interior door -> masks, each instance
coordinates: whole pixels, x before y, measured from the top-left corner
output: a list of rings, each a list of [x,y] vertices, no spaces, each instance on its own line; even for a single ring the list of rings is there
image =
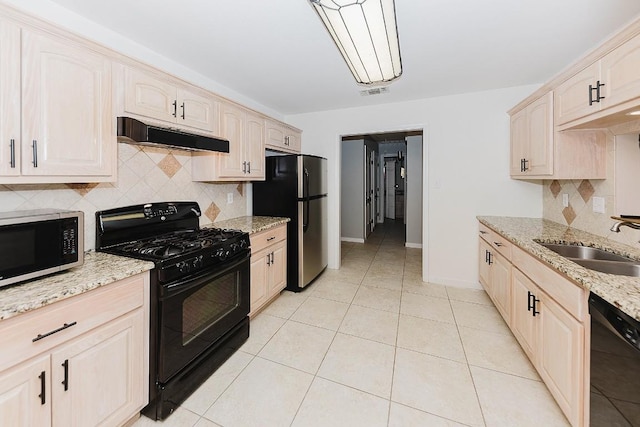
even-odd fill
[[[385,191],[385,218],[395,219],[395,159],[385,159],[385,169],[384,173]]]
[[[364,234],[365,240],[368,238],[372,230],[371,224],[372,220],[371,210],[372,208],[372,191],[371,172],[373,168],[371,156],[373,151],[369,147],[365,145],[363,163],[364,161],[364,183],[365,181],[364,196],[365,203],[364,212]]]

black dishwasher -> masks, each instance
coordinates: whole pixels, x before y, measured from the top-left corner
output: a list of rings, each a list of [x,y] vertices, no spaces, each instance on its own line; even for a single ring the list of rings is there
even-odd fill
[[[640,426],[640,322],[631,317],[591,292],[589,300],[589,309],[591,316],[591,370],[590,427],[617,427]]]

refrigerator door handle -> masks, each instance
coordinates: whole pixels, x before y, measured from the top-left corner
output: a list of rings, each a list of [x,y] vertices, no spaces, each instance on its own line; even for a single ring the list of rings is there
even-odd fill
[[[304,208],[303,217],[303,232],[306,232],[309,226],[310,204],[308,199],[310,192],[310,178],[309,173],[307,168],[303,168],[303,173],[304,184],[303,189]]]

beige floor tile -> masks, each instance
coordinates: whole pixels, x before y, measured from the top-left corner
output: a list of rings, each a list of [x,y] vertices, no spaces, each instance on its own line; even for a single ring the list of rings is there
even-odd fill
[[[397,346],[408,349],[461,362],[466,362],[465,355],[457,326],[453,324],[425,319],[404,315],[400,315],[398,333]]]
[[[310,325],[332,330],[337,331],[348,309],[349,304],[313,297],[309,297],[300,307],[291,318],[292,320]]]
[[[389,401],[355,389],[320,378],[316,376],[294,420],[292,427],[342,427],[353,427],[357,426],[376,427],[387,427]]]
[[[513,426],[526,427],[541,427],[570,426],[544,384],[540,382],[472,366],[471,371],[486,422],[487,427]]]
[[[398,314],[356,305],[351,305],[340,327],[339,332],[395,346],[398,326]]]
[[[448,299],[447,291],[445,286],[423,282],[421,278],[413,279],[405,277],[403,281],[403,286],[402,288],[403,292],[413,293],[418,294],[435,297]]]
[[[483,426],[483,419],[473,383],[466,364],[452,361],[416,352],[398,348],[396,354],[393,388],[391,400],[442,417],[472,426]]]
[[[453,300],[474,303],[492,306],[495,306],[491,300],[485,291],[480,289],[474,289],[454,287],[450,286],[446,288],[449,298]]]
[[[402,276],[404,269],[404,259],[402,258],[396,261],[392,260],[388,260],[373,262],[367,272],[367,275],[371,274],[372,275],[386,276],[395,277]]]
[[[385,275],[371,274],[367,273],[367,275],[363,278],[362,283],[363,286],[374,287],[393,290],[400,291],[402,288],[402,275],[392,276]]]
[[[483,330],[510,335],[512,334],[499,313],[494,307],[477,304],[451,300],[450,302],[455,316],[456,323],[460,326],[465,326],[470,328]]]
[[[165,427],[191,427],[195,425],[200,418],[200,415],[194,413],[184,408],[180,407],[168,417],[168,418],[162,421],[154,421],[149,418],[142,416],[134,423],[132,427],[156,427],[160,426]]]
[[[389,422],[388,427],[422,427],[465,427],[463,424],[427,413],[422,411],[392,402],[390,409]]]
[[[403,292],[401,302],[400,313],[416,317],[451,323],[455,323],[449,300],[441,298],[411,293]]]
[[[252,427],[257,426],[266,427],[270,426],[277,427],[288,425],[292,422],[297,410],[313,379],[312,375],[257,357],[252,361],[205,414],[206,418],[226,427]]]
[[[292,321],[287,321],[264,347],[257,356],[307,372],[312,374],[316,373],[334,337],[335,332],[325,329]]]
[[[199,415],[204,415],[207,410],[250,362],[254,356],[241,351],[235,353],[202,384],[181,406]]]
[[[300,306],[309,296],[304,292],[297,292],[283,291],[278,298],[262,311],[262,313],[282,318],[288,319]]]
[[[318,376],[388,399],[391,391],[395,347],[352,336],[338,333],[335,338],[318,372]]]
[[[205,418],[201,418],[195,425],[194,427],[223,427]]]
[[[510,374],[516,375],[535,380],[540,381],[539,377],[532,365],[513,335],[509,335],[479,330],[460,326],[459,331],[469,364]]]
[[[359,285],[328,278],[323,280],[318,280],[312,284],[310,289],[306,291],[312,291],[311,295],[318,298],[322,298],[347,303],[351,303],[358,289]]]
[[[346,267],[344,268],[340,268],[339,270],[327,269],[323,272],[321,277],[326,277],[350,283],[356,284],[360,284],[366,273],[367,269],[363,268]]]
[[[397,313],[399,313],[401,293],[399,290],[394,290],[365,286],[361,286],[358,290],[353,300],[353,304],[370,308]]]
[[[286,319],[270,315],[264,312],[262,312],[250,321],[250,334],[248,339],[240,349],[241,351],[255,355],[260,351],[263,347],[286,321]]]

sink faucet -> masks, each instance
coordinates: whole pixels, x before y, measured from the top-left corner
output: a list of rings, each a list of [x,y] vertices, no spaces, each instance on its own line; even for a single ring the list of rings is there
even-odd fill
[[[625,226],[627,226],[633,229],[635,229],[640,230],[640,224],[638,223],[626,221],[616,221],[610,229],[610,231],[618,233],[619,231],[620,233],[620,227]]]

